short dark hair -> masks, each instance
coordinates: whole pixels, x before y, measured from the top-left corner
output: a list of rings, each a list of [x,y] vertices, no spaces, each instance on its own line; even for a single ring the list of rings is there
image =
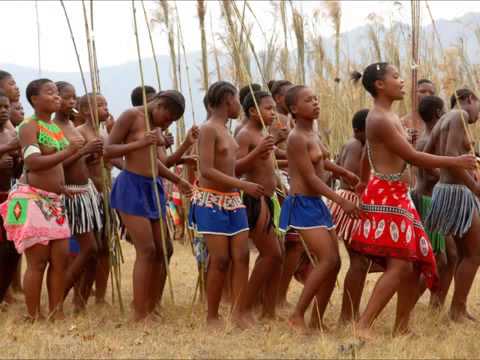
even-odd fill
[[[433,85],[433,82],[431,80],[424,78],[421,79],[417,81],[417,86],[424,84],[429,84]]]
[[[386,74],[389,63],[385,62],[377,62],[367,66],[362,75],[359,71],[354,71],[351,76],[353,81],[357,82],[362,78],[362,84],[367,91],[374,97],[378,96],[377,95],[377,91],[375,85],[375,81],[379,80],[383,80]]]
[[[234,95],[238,92],[235,86],[229,82],[223,81],[217,81],[210,86],[207,91],[207,102],[210,107],[215,108],[222,104],[226,95],[231,94],[229,95]]]
[[[259,107],[262,100],[262,99],[267,97],[271,97],[270,93],[261,90],[259,91],[254,92],[253,97],[251,93],[248,93],[244,100],[242,104],[243,110],[247,118],[251,117],[249,112],[250,108],[255,107],[255,100]]]
[[[244,104],[243,103],[244,101],[246,96],[251,93],[250,89],[250,85],[251,87],[254,93],[255,92],[261,90],[261,85],[260,85],[256,83],[251,83],[253,84],[247,85],[245,86],[240,89],[239,94],[240,103]]]
[[[78,98],[78,104],[79,110],[81,110],[86,107],[89,107],[89,102],[93,103],[92,104],[92,109],[94,105],[93,98],[94,94],[92,93],[88,93]],[[96,96],[104,96],[100,93],[96,93]]]
[[[59,92],[59,93],[65,89],[65,88],[70,86],[71,87],[75,89],[73,85],[72,84],[65,81],[59,81],[55,83]]]
[[[8,78],[13,76],[9,73],[3,70],[0,70],[0,81],[1,81],[7,78]]]
[[[369,109],[363,109],[358,111],[354,114],[354,115],[352,119],[352,129],[360,131],[364,131],[366,126],[366,121],[369,111]]]
[[[270,80],[267,84],[267,86],[270,92],[272,91],[272,88],[276,81],[277,80],[272,80],[274,79]]]
[[[277,80],[272,84],[271,91],[272,96],[275,98],[275,96],[279,95],[283,88],[283,87],[287,86],[291,86],[293,85],[290,81],[286,80]]]
[[[53,82],[52,80],[45,78],[42,78],[31,81],[27,86],[26,91],[26,96],[28,101],[33,108],[32,97],[35,96],[39,95],[41,88],[47,83]]]
[[[156,93],[152,100],[160,100],[165,108],[177,119],[184,115],[185,107],[185,99],[183,95],[179,91],[173,90],[167,90]]]
[[[440,97],[436,96],[425,96],[420,102],[418,106],[418,112],[420,116],[425,123],[428,123],[432,121],[439,110],[443,110],[444,106],[444,102]]]
[[[142,86],[137,86],[139,87],[134,88],[131,93],[131,100],[132,106],[142,106],[143,104],[143,90]],[[147,96],[156,93],[156,89],[151,86],[145,85],[145,91]]]
[[[285,95],[285,100],[286,106],[288,110],[292,115],[295,119],[295,115],[291,112],[291,107],[296,104],[299,92],[304,89],[308,87],[304,85],[295,85],[288,89],[288,90]]]
[[[457,104],[457,97],[459,101],[463,101],[470,97],[474,97],[472,98],[476,100],[478,99],[476,95],[470,89],[466,88],[456,90],[451,96],[450,99],[450,105],[452,110]]]

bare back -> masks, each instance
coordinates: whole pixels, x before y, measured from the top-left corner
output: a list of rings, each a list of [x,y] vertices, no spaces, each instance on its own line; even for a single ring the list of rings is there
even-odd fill
[[[408,181],[408,174],[404,171],[406,167],[406,163],[401,157],[390,151],[386,143],[389,140],[381,130],[377,130],[376,128],[380,122],[389,122],[395,130],[397,135],[407,139],[407,134],[402,125],[398,116],[391,111],[386,111],[375,106],[368,114],[366,124],[366,132],[367,144],[375,170],[379,173],[388,175],[404,173],[403,181]]]
[[[458,156],[469,153],[470,149],[474,147],[474,143],[469,143],[465,129],[462,122],[468,120],[468,114],[463,111],[463,118],[460,110],[453,110],[444,115],[434,129],[437,132],[438,140],[434,150],[436,155],[453,156]],[[451,184],[464,184],[452,171],[447,168],[442,168],[440,171],[440,182]],[[465,126],[469,126],[466,123]]]
[[[360,176],[361,161],[362,157],[363,146],[361,142],[354,138],[352,138],[343,147],[339,158],[338,165],[350,171],[356,175]],[[347,190],[353,190],[351,186],[341,179],[341,183],[340,188]]]

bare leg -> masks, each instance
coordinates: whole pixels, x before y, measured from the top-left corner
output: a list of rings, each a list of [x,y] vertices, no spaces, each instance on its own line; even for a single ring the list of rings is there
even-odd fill
[[[240,328],[248,328],[251,324],[251,320],[246,312],[246,299],[249,269],[248,230],[234,236],[230,240],[230,251],[232,262],[232,315],[234,320]]]
[[[459,240],[459,244],[457,243],[462,249],[462,258],[455,273],[454,292],[450,312],[451,318],[455,321],[461,321],[469,317],[466,306],[467,302],[467,298],[469,293],[477,271],[480,264],[480,241],[479,237],[480,231],[480,220],[479,216],[476,212],[473,218],[472,225],[465,237]]]
[[[14,275],[12,283],[12,289],[16,292],[23,292],[22,284],[21,280],[22,272],[22,256],[20,255],[18,260],[17,267],[17,268]]]
[[[65,295],[66,273],[69,247],[68,243],[68,239],[62,239],[58,240],[54,240],[49,243],[50,253],[50,262],[47,274],[47,280],[49,291],[48,298],[49,296],[49,316],[56,320],[60,320],[64,319],[63,304]]]
[[[145,319],[149,313],[149,308],[152,302],[151,285],[154,277],[153,272],[154,264],[156,260],[157,256],[153,233],[150,220],[139,216],[130,215],[120,212],[121,217],[124,224],[133,241],[136,252],[133,274],[133,304],[135,313],[134,320],[139,321]]]
[[[154,298],[153,307],[160,303],[162,298],[167,278],[167,270],[165,265],[164,252],[162,238],[162,233],[158,219],[157,221],[152,221],[152,226],[157,253],[157,259],[154,270],[156,275],[153,277],[155,278],[153,286],[154,290]],[[169,264],[170,260],[173,255],[173,245],[168,232],[166,224],[164,222],[164,230],[166,238],[167,263]]]
[[[435,292],[431,294],[430,301],[430,306],[435,309],[441,309],[445,302],[446,297],[448,293],[458,261],[457,245],[453,237],[447,236],[445,240],[446,242],[446,249],[445,253],[442,253],[437,256],[437,265],[439,273],[440,280],[440,284],[439,289]]]
[[[85,270],[88,264],[90,264],[96,259],[97,249],[94,233],[92,232],[81,234],[75,234],[75,237],[79,243],[80,251],[73,262],[68,268],[66,273],[65,296],[66,296],[77,280]]]
[[[317,228],[309,230],[301,230],[300,233],[311,252],[318,260],[316,265],[312,270],[306,279],[304,287],[294,311],[289,320],[291,325],[299,328],[305,330],[305,326],[304,315],[314,296],[319,297],[319,305],[323,306],[324,302],[328,303],[334,286],[331,286],[332,280],[334,284],[341,265],[337,238],[331,235],[329,231],[324,228]]]
[[[385,271],[378,280],[366,308],[364,312],[360,317],[357,326],[358,336],[367,340],[371,337],[369,330],[376,318],[400,287],[401,284],[405,279],[410,277],[413,270],[412,264],[406,260],[387,258],[387,267]]]
[[[290,283],[292,279],[294,273],[297,267],[301,257],[304,251],[302,244],[298,241],[289,241],[285,243],[285,256],[278,294],[277,301],[278,305],[283,305],[287,304],[287,295]]]
[[[210,325],[219,325],[220,320],[218,310],[224,284],[230,261],[229,252],[229,241],[226,236],[218,235],[204,235],[209,255],[209,261],[206,279],[207,303],[207,323]]]
[[[280,247],[275,235],[273,227],[268,228],[267,224],[270,220],[268,208],[264,200],[262,198],[260,212],[255,229],[250,231],[253,241],[259,252],[253,271],[250,278],[245,296],[246,301],[245,306],[246,311],[251,312],[255,301],[259,293],[264,289],[269,290],[264,294],[263,305],[263,316],[273,318],[275,314],[276,297],[277,289],[269,284],[274,273],[279,273],[282,261]]]
[[[366,278],[369,268],[371,262],[362,254],[352,251],[347,248],[350,260],[350,265],[344,281],[344,288],[342,302],[341,313],[339,323],[344,324],[352,321],[358,319],[359,315],[359,308]]]
[[[24,285],[25,299],[29,316],[33,319],[41,318],[40,298],[44,273],[50,256],[49,246],[37,244],[25,250],[27,262],[27,266],[24,278]]]
[[[3,301],[11,284],[12,284],[16,273],[18,261],[19,261],[20,257],[15,248],[13,242],[5,240],[6,241],[0,242],[0,303]]]
[[[410,330],[408,326],[411,312],[425,289],[425,285],[420,276],[420,272],[418,268],[412,267],[412,270],[409,276],[404,279],[400,285],[397,294],[397,305],[396,318],[394,328],[394,334],[397,335],[409,334]]]
[[[95,296],[97,304],[102,304],[107,303],[105,299],[108,283],[110,272],[110,262],[108,245],[107,236],[106,232],[101,232],[97,235],[103,237],[99,240],[103,243],[99,250],[96,264],[95,279]]]

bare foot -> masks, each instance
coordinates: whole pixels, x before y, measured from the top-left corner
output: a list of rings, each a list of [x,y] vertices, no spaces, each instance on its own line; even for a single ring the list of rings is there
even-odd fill
[[[225,323],[221,318],[217,317],[218,318],[207,318],[207,326],[209,329],[216,330],[224,330],[225,328]]]
[[[237,314],[233,314],[232,316],[232,320],[235,325],[242,330],[246,330],[254,326],[256,322],[251,313],[247,312],[243,312],[245,313]]]
[[[288,320],[287,322],[291,329],[298,333],[302,335],[307,335],[309,334],[309,330],[307,328],[303,317],[295,315],[292,315]]]
[[[467,311],[465,310],[451,310],[449,314],[450,319],[454,322],[459,323],[464,323],[467,321],[476,321],[476,320],[473,316],[469,315]]]
[[[404,328],[395,329],[392,336],[397,337],[402,337],[404,336],[409,337],[413,337],[417,335],[408,327]]]
[[[356,336],[357,338],[366,342],[372,341],[375,339],[374,335],[370,329],[368,328],[357,328],[356,331]]]
[[[65,315],[63,311],[64,310],[57,310],[49,314],[48,319],[50,321],[61,321],[65,320]]]
[[[5,293],[4,300],[7,304],[14,304],[19,303],[19,299],[18,299],[13,295],[13,291],[10,289]]]

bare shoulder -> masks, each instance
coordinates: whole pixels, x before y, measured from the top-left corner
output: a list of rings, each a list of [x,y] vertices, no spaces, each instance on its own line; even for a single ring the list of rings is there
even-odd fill
[[[303,147],[307,147],[307,144],[308,140],[306,135],[301,132],[295,129],[290,132],[290,133],[287,139],[287,147],[292,148],[298,149]]]
[[[245,127],[243,127],[236,135],[235,137],[234,137],[237,142],[238,143],[247,144],[251,143],[254,137],[250,130]]]
[[[199,132],[199,136],[202,137],[207,137],[211,138],[212,137],[216,137],[218,132],[217,127],[213,124],[210,122],[208,121],[206,122],[200,126]]]

